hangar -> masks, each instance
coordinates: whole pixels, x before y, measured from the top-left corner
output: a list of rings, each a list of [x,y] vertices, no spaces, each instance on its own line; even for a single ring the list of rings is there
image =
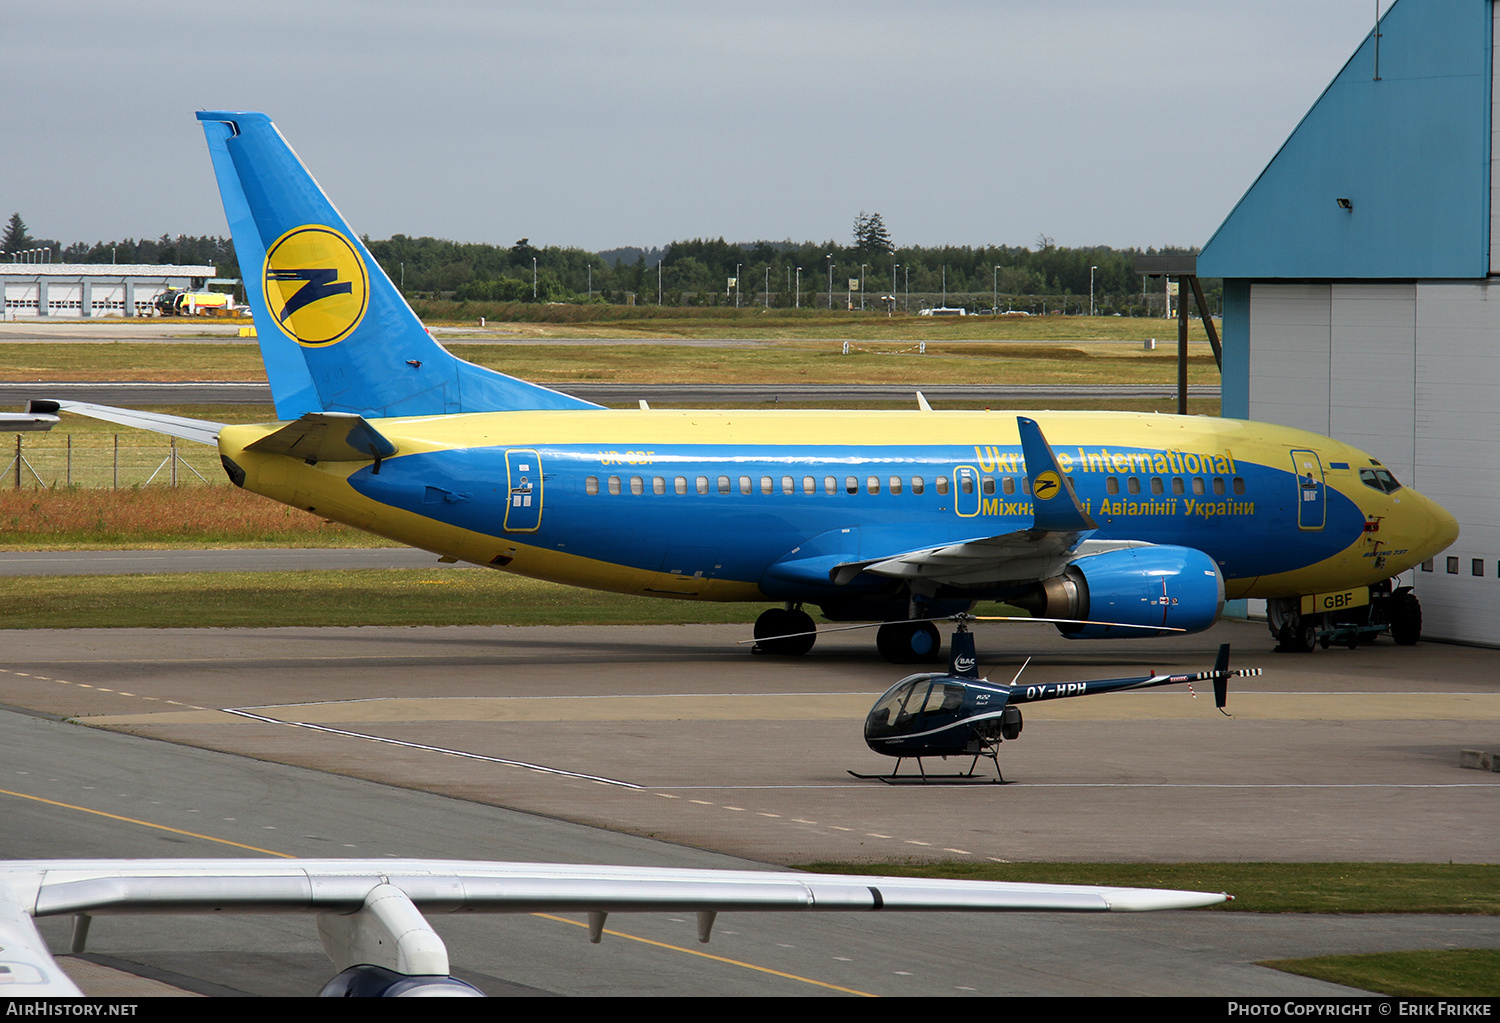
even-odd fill
[[[217,274],[213,265],[0,263],[0,319],[43,317],[153,316],[155,298],[169,288],[200,289]]]
[[[1495,0],[1396,0],[1207,243],[1197,262],[1200,276],[1224,278],[1223,414],[1300,427],[1345,440],[1379,457],[1398,479],[1434,498],[1458,518],[1462,531],[1456,545],[1412,574],[1428,637],[1500,646],[1500,474],[1486,460],[1500,454],[1500,231],[1496,228],[1498,55]]]

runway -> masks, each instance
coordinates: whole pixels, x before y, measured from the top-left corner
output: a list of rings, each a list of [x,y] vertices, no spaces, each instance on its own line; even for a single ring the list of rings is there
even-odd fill
[[[915,393],[919,388],[935,408],[946,402],[1007,408],[1039,408],[1058,401],[1110,402],[1115,400],[1176,398],[1174,385],[1002,385],[702,384],[586,383],[554,383],[555,389],[598,403],[633,403],[642,399],[654,404],[709,407],[797,403],[878,403],[915,408]],[[109,383],[40,381],[33,383],[0,382],[0,406],[21,406],[30,399],[70,400],[130,407],[169,404],[273,404],[268,383],[222,381]],[[1221,389],[1215,385],[1190,385],[1189,398],[1217,398]]]

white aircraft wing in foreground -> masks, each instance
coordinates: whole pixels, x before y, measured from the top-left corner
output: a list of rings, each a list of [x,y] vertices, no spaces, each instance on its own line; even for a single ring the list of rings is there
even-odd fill
[[[1226,901],[1226,894],[1149,889],[766,872],[556,864],[414,860],[149,860],[12,861],[0,863],[0,988],[7,996],[76,996],[82,993],[60,969],[32,922],[36,916],[74,915],[73,952],[83,952],[90,918],[98,914],[280,912],[316,914],[321,940],[339,974],[324,993],[471,995],[479,992],[450,976],[447,950],[422,913],[481,912],[587,912],[591,940],[599,942],[607,913],[633,911],[696,912],[699,940],[707,943],[716,913],[727,911],[1132,911],[1196,908]]]

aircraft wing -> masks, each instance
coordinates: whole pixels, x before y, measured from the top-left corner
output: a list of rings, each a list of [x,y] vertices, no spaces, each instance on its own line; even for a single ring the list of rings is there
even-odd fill
[[[216,447],[218,434],[227,424],[178,416],[127,409],[68,400],[50,401],[33,400],[29,404],[29,411],[35,413],[55,413],[60,410],[126,426],[165,434]]]
[[[899,579],[916,584],[926,582],[935,585],[965,586],[1002,585],[1045,579],[1060,573],[1069,563],[1083,557],[1129,547],[1150,546],[1143,541],[1123,540],[1098,541],[1083,539],[1086,534],[1029,529],[1001,535],[912,550],[879,558],[845,563],[836,567],[830,576],[836,584],[844,584],[863,572]]]
[[[31,921],[34,916],[74,915],[74,952],[82,952],[89,917],[97,914],[276,912],[317,914],[324,946],[339,971],[367,963],[408,975],[438,976],[448,973],[447,951],[422,912],[587,912],[591,940],[600,940],[605,914],[628,911],[696,912],[699,940],[707,942],[715,914],[721,911],[1133,911],[1194,908],[1226,901],[1225,894],[1148,889],[765,872],[555,864],[416,860],[298,860],[202,859],[182,860],[16,861],[0,864],[0,971],[8,970],[6,995],[80,994],[55,963]]]
[[[1004,534],[907,549],[895,548],[889,554],[840,563],[828,573],[834,584],[845,585],[864,572],[919,584],[962,586],[1006,584],[1048,578],[1061,572],[1071,560],[1117,548],[1143,545],[1134,541],[1089,541],[1098,525],[1084,509],[1035,420],[1017,416],[1033,513],[1033,527]]]

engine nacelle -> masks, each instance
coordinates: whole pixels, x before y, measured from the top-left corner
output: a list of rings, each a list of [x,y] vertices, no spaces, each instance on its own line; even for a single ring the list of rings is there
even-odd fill
[[[481,991],[468,983],[447,975],[406,975],[375,965],[357,965],[345,970],[328,982],[319,993],[321,997],[485,997]]]
[[[1017,602],[1039,617],[1074,619],[1137,626],[1154,626],[1198,632],[1213,626],[1224,605],[1224,581],[1212,558],[1196,549],[1166,544],[1121,549],[1083,558],[1070,564],[1063,575],[1044,581],[1030,599]],[[1149,628],[1114,628],[1109,625],[1059,625],[1059,631],[1068,638],[1083,639],[1163,636],[1173,634]]]

